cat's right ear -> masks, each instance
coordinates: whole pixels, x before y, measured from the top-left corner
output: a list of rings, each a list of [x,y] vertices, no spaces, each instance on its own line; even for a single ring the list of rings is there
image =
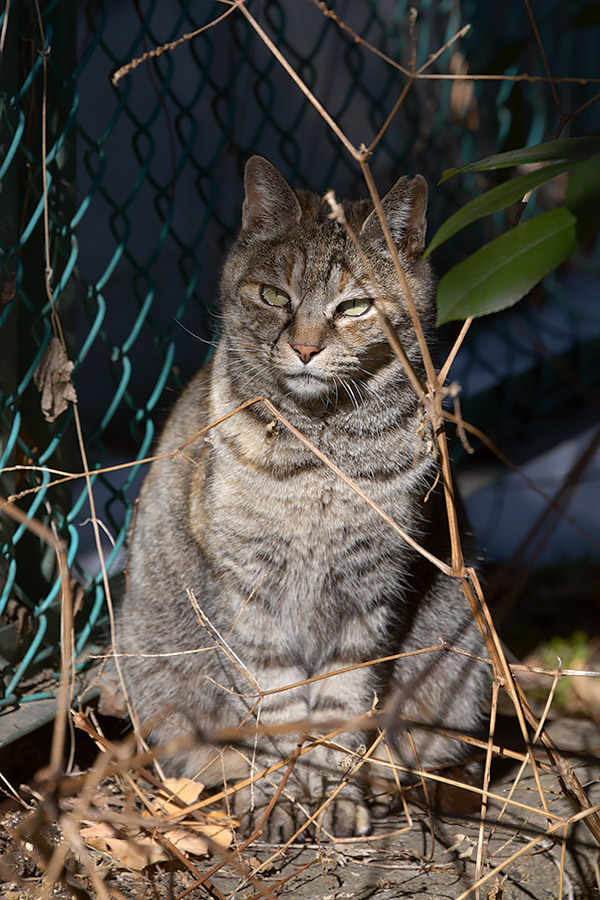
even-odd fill
[[[246,164],[244,174],[245,195],[242,211],[242,229],[261,239],[268,239],[278,236],[299,222],[301,215],[301,209],[297,196],[278,170],[266,159],[258,155],[253,155]]]
[[[427,198],[428,194],[426,181],[420,174],[413,177],[402,176],[381,201],[382,209],[395,244],[401,255],[408,261],[420,258],[423,252],[427,225],[426,220]],[[383,247],[387,247],[377,212],[373,210],[367,217],[360,232],[367,238],[376,241]]]

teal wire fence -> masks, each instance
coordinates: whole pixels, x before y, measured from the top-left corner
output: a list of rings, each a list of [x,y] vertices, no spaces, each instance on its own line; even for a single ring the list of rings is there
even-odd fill
[[[253,151],[267,155],[293,184],[350,195],[365,194],[358,166],[239,13],[127,74],[115,88],[110,81],[115,70],[152,48],[200,28],[224,12],[222,3],[152,0],[124,4],[107,0],[12,0],[0,16],[3,46],[0,103],[0,481],[4,497],[35,489],[16,502],[29,516],[51,524],[66,545],[77,599],[76,648],[79,662],[107,619],[103,582],[93,541],[87,490],[82,480],[52,486],[46,467],[77,473],[83,469],[70,408],[51,423],[44,418],[33,376],[55,332],[45,285],[43,168],[47,172],[49,233],[54,304],[66,338],[91,470],[148,457],[156,433],[178,390],[205,357],[218,324],[217,294],[220,260],[239,222],[242,167]],[[415,83],[371,158],[375,177],[382,192],[403,172],[424,172],[432,188],[430,220],[435,224],[481,189],[476,175],[434,187],[443,169],[495,151],[550,139],[559,120],[548,84],[506,81],[460,82],[424,80]],[[254,0],[251,12],[352,141],[369,143],[384,124],[405,83],[404,77],[309,0]],[[50,695],[59,646],[59,588],[53,551],[24,526],[4,517],[0,526],[0,663],[3,667],[3,708]],[[422,1],[413,35],[418,66],[469,21],[471,32],[442,53],[430,73],[457,71],[509,75],[544,72],[524,5],[512,3],[510,16],[492,3]],[[522,350],[509,318],[497,317],[492,326],[482,323],[461,361],[467,401],[493,391],[494,428],[513,433],[540,404],[539,383],[532,385],[529,409],[523,409],[523,377],[541,365],[539,356],[522,365]],[[539,0],[535,17],[554,74],[593,76],[598,34],[592,4]],[[346,25],[379,52],[407,64],[412,50],[407,0],[348,0],[328,6]],[[91,475],[109,574],[123,571],[126,536],[142,472],[132,468]],[[597,358],[588,338],[598,335],[598,314],[586,307],[573,308],[569,287],[555,277],[544,286],[545,302],[558,311],[543,326],[561,331],[572,368],[587,382],[597,380]],[[493,224],[483,223],[436,254],[439,271],[487,237]],[[563,108],[575,109],[593,97],[594,85],[566,84],[558,87]],[[573,396],[550,375],[542,396],[549,408]],[[597,108],[592,104],[575,119],[572,134],[598,130]],[[535,296],[524,314],[539,332]],[[582,263],[581,278],[595,271],[592,258]],[[46,113],[46,159],[42,160],[43,109]],[[484,420],[489,398],[478,407]],[[494,340],[497,356],[484,349]]]

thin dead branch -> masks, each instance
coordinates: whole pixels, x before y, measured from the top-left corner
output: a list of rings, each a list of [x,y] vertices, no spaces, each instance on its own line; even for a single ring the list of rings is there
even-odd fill
[[[425,72],[445,51],[471,28],[465,24],[417,69],[416,14],[410,18],[411,56],[408,68],[391,59],[354,32],[321,0],[311,0],[323,14],[357,43],[399,71],[407,80],[390,112],[370,145],[354,146],[245,5],[245,0],[230,0],[224,13],[199,29],[153,49],[119,69],[113,76],[113,85],[145,61],[157,57],[217,25],[234,12],[242,15],[360,167],[387,242],[418,342],[426,376],[424,382],[409,361],[400,340],[376,299],[381,326],[428,416],[435,440],[446,502],[451,548],[451,565],[435,557],[411,537],[319,449],[306,438],[263,396],[252,397],[184,441],[174,452],[90,472],[76,398],[71,397],[83,472],[76,474],[40,466],[12,466],[3,471],[43,472],[59,476],[43,489],[84,477],[110,618],[116,666],[121,655],[115,645],[111,599],[90,475],[107,473],[161,459],[184,457],[183,450],[215,427],[253,405],[260,404],[385,521],[410,546],[441,571],[458,579],[489,654],[494,679],[492,709],[487,742],[430,726],[432,732],[451,736],[486,753],[483,786],[459,785],[482,798],[475,882],[458,900],[464,900],[525,855],[536,851],[551,837],[562,835],[559,893],[562,897],[567,832],[581,820],[600,843],[599,807],[591,804],[571,764],[543,729],[560,678],[567,675],[598,677],[600,673],[509,665],[475,571],[465,565],[455,506],[454,489],[444,424],[448,419],[493,446],[481,432],[442,409],[446,378],[468,332],[472,320],[466,320],[441,370],[436,372],[405,272],[387,224],[368,161],[417,80],[487,80],[549,83],[560,120],[557,135],[572,118],[600,98],[600,93],[569,114],[561,108],[555,86],[561,83],[596,84],[600,79],[552,76],[529,0],[524,0],[546,72],[545,77],[522,74],[507,76]],[[57,717],[47,784],[48,796],[28,825],[37,828],[48,814],[50,800],[59,804],[80,791],[75,811],[60,814],[59,821],[65,840],[43,861],[46,875],[45,894],[48,898],[63,874],[70,847],[77,847],[84,866],[100,898],[109,897],[78,834],[82,819],[89,814],[101,818],[92,808],[92,795],[104,777],[117,775],[153,816],[142,822],[140,817],[104,814],[105,821],[141,826],[187,868],[194,882],[177,896],[181,898],[203,885],[219,900],[226,897],[210,879],[228,864],[262,896],[271,898],[292,876],[282,878],[270,889],[256,878],[315,822],[363,766],[381,770],[395,784],[404,804],[409,829],[412,825],[400,780],[400,772],[420,779],[426,799],[429,784],[457,785],[456,780],[422,769],[410,729],[426,726],[407,717],[403,723],[414,749],[416,764],[412,769],[396,764],[385,741],[386,729],[374,709],[345,722],[295,722],[273,727],[247,724],[264,698],[366,666],[417,654],[463,651],[444,644],[372,660],[265,691],[227,642],[237,618],[226,636],[219,633],[199,607],[191,590],[190,599],[200,622],[215,645],[185,652],[223,652],[257,694],[257,701],[239,727],[205,735],[216,743],[238,742],[245,737],[300,732],[297,747],[288,757],[238,782],[184,807],[186,814],[201,819],[205,809],[284,768],[283,774],[265,811],[252,834],[231,853],[215,849],[222,858],[204,874],[162,831],[153,806],[133,775],[157,786],[158,782],[144,767],[172,752],[172,746],[132,755],[128,749],[111,744],[83,717],[73,720],[93,737],[102,749],[95,768],[79,780],[63,780],[70,672],[72,668],[72,607],[65,551],[57,535],[14,505],[14,501],[42,489],[36,485],[0,502],[0,509],[55,548],[61,581],[62,655]],[[298,761],[321,746],[348,753],[353,762],[339,784],[283,846],[249,872],[241,854],[259,838]],[[482,875],[485,819],[491,800],[503,804],[496,825],[508,808],[544,818],[546,828],[494,868]],[[42,171],[44,206],[45,288],[51,306],[54,335],[66,355],[66,343],[53,298],[46,161],[47,50],[39,2],[35,1],[43,50],[42,143]],[[526,752],[514,752],[494,743],[497,701],[500,688],[505,690],[514,705]],[[513,674],[519,671],[536,671],[554,678],[542,716],[538,719]],[[498,756],[522,762],[508,798],[489,792],[492,762]],[[567,819],[550,811],[539,773],[553,773],[576,812]],[[363,755],[339,745],[335,739],[351,730],[370,732],[375,738]],[[530,766],[539,797],[536,806],[515,801],[514,794],[526,767]],[[347,228],[341,209],[331,194],[332,213]],[[550,498],[550,508],[564,516],[561,497]],[[367,838],[345,838],[340,843],[381,839],[385,834]],[[2,53],[8,18],[7,3],[0,47]],[[376,282],[362,253],[364,266],[378,295]],[[388,760],[372,756],[380,743]],[[542,760],[534,745],[543,745],[548,761]],[[317,728],[328,732],[313,740],[310,733]],[[178,812],[163,817],[162,824],[178,818]],[[517,471],[497,447],[493,450]],[[432,843],[435,839],[434,824],[430,815]],[[357,238],[347,229],[359,252]]]
[[[235,11],[243,0],[232,0],[230,7],[224,13],[205,25],[191,32],[186,33],[176,40],[161,45],[146,52],[140,57],[132,60],[120,68],[112,75],[111,81],[115,87],[123,77],[129,74],[145,61],[159,57],[166,52],[173,50],[182,43],[189,41],[213,27],[217,25],[224,20]]]

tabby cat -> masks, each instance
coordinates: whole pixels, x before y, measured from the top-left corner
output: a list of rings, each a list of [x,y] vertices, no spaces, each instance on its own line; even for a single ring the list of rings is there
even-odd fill
[[[154,461],[142,489],[130,551],[128,593],[118,617],[117,640],[131,703],[141,723],[150,723],[153,743],[192,734],[194,743],[174,753],[165,768],[212,785],[257,773],[295,749],[298,731],[212,747],[201,740],[207,729],[234,728],[241,724],[275,725],[310,720],[309,735],[387,704],[390,745],[399,763],[418,765],[402,715],[437,726],[475,733],[479,726],[487,668],[453,652],[426,653],[349,671],[286,690],[278,689],[359,663],[440,644],[440,638],[481,655],[480,641],[459,586],[411,549],[371,507],[258,402],[227,419],[172,458]],[[343,225],[331,218],[329,204],[313,193],[292,189],[272,163],[255,155],[247,162],[241,231],[226,260],[222,278],[222,328],[213,359],[189,384],[168,420],[157,453],[173,452],[199,429],[257,395],[266,396],[285,417],[421,544],[440,558],[449,558],[447,521],[433,456],[424,452],[417,397],[383,333],[373,299],[377,295],[417,372],[422,369],[415,335],[377,215],[369,201],[343,202],[345,217],[365,256],[361,257]],[[299,760],[262,834],[275,840],[287,839],[343,778],[349,754],[374,737],[354,729],[335,739],[345,750],[319,746]],[[435,283],[423,257],[427,190],[423,177],[401,177],[384,199],[383,208],[421,318],[430,333]],[[369,810],[357,780],[352,778],[320,817],[326,831],[340,836],[368,832]],[[465,745],[416,726],[410,729],[421,767],[461,761]],[[286,765],[234,796],[246,832],[260,819]],[[365,258],[377,281],[376,290],[365,270]],[[375,756],[388,759],[380,745]]]

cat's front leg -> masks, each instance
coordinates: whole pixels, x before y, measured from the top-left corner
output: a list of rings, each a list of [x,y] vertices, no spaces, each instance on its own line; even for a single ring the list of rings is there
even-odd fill
[[[283,788],[281,783],[297,748],[299,734],[307,723],[309,708],[309,692],[307,687],[301,684],[306,678],[305,672],[296,666],[274,665],[254,667],[253,673],[258,689],[246,718],[246,724],[257,728],[257,736],[244,740],[243,749],[246,762],[245,781],[250,781],[248,785],[241,784],[233,797],[233,808],[240,821],[240,832],[248,837],[260,826],[262,839],[274,842],[286,842],[299,830],[308,819],[306,791],[300,788],[297,767],[301,765],[300,760],[295,762]],[[272,800],[279,793],[276,802],[265,820],[265,815]]]
[[[324,807],[309,830],[312,835],[322,827],[333,836],[349,836],[368,833],[369,817],[357,779],[347,778],[355,762],[359,760],[364,737],[359,730],[358,716],[369,710],[367,678],[350,672],[307,684],[301,671],[293,667],[269,667],[256,674],[261,690],[253,715],[255,724],[266,730],[258,735],[252,747],[246,742],[249,775],[252,783],[235,794],[234,808],[240,819],[242,833],[249,834],[262,822],[262,837],[267,840],[288,841],[319,808]],[[275,805],[263,823],[264,815],[288,768],[290,772]],[[356,720],[357,731],[339,733],[340,725]],[[336,672],[344,663],[329,666],[329,671]],[[273,772],[264,772],[272,765],[278,766]],[[298,738],[301,733],[304,739],[298,749]],[[329,742],[326,735],[337,731]]]
[[[363,798],[363,773],[360,761],[369,742],[361,728],[362,721],[369,715],[376,700],[373,673],[369,667],[348,670],[348,662],[340,658],[329,663],[322,671],[319,679],[311,684],[310,705],[311,736],[319,740],[307,754],[304,762],[303,775],[307,792],[312,798],[313,807],[324,806],[316,824],[326,832],[337,837],[367,834],[370,829],[369,813]]]

